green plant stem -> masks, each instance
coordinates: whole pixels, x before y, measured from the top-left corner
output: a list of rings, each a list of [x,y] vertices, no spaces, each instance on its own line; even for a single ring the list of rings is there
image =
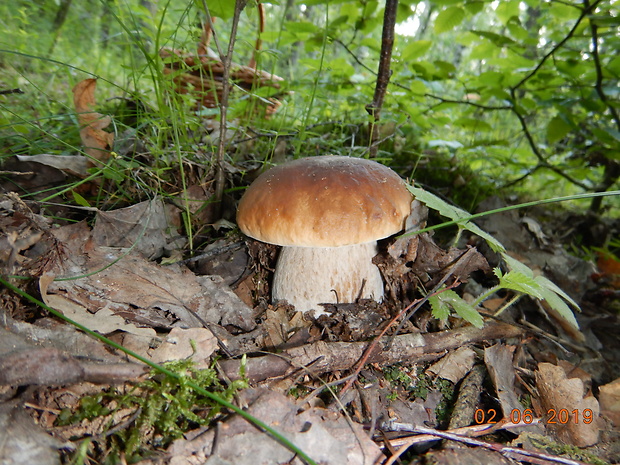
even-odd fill
[[[12,291],[24,298],[46,310],[57,317],[67,322],[89,335],[98,339],[108,345],[117,349],[138,360],[148,366],[190,387],[200,394],[214,401],[238,414],[261,430],[267,433],[286,448],[293,452],[302,460],[309,465],[318,465],[312,459],[299,448],[277,431],[258,419],[214,393],[210,392],[188,379],[162,366],[147,359],[100,334],[72,320],[43,302],[14,286],[0,277],[0,283]]]
[[[497,317],[502,314],[505,310],[514,304],[525,295],[522,293],[517,293],[496,312],[495,315]]]
[[[74,184],[72,184],[68,187],[49,196],[45,198],[40,200],[41,203],[48,202],[53,199],[64,194],[65,193],[73,190],[79,186],[92,180],[98,178],[103,172],[103,168],[95,172],[87,177],[79,181]]]
[[[474,308],[477,308],[480,304],[496,292],[501,289],[503,289],[503,287],[499,285],[498,285],[489,289],[485,292],[477,297],[476,300],[470,305]]]
[[[580,199],[589,199],[594,197],[615,196],[620,195],[620,190],[615,191],[576,194],[568,196],[550,198],[513,205],[491,210],[471,215],[457,220],[453,220],[424,228],[419,230],[407,232],[398,237],[400,238],[409,237],[418,234],[434,230],[453,225],[457,225],[466,223],[472,220],[493,214],[529,207]]]

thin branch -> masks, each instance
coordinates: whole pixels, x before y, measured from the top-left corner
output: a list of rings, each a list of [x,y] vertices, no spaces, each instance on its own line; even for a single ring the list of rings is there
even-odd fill
[[[473,446],[481,447],[498,452],[505,456],[516,460],[542,464],[542,463],[572,465],[587,465],[583,462],[567,458],[511,446],[507,446],[503,444],[491,442],[464,436],[445,431],[441,431],[423,426],[411,425],[413,432],[450,440],[455,441]],[[392,425],[397,425],[394,421]]]
[[[380,115],[391,74],[390,68],[392,52],[394,43],[396,15],[398,4],[398,0],[386,0],[383,23],[382,40],[377,78],[373,100],[366,108],[367,112],[373,117],[370,134],[371,140],[370,156],[375,157],[378,149],[373,143],[378,139],[379,133],[377,124],[380,119]]]
[[[329,36],[330,40],[334,43],[341,45],[345,50],[353,59],[356,63],[367,71],[377,77],[377,73],[374,70],[364,63],[361,60],[348,46],[337,37]]]
[[[592,187],[581,182],[569,175],[565,173],[559,168],[549,164],[537,145],[530,131],[524,116],[521,114],[516,105],[516,88],[511,89],[511,94],[514,104],[512,111],[519,121],[525,136],[532,151],[539,161],[538,165],[542,168],[549,169],[567,180],[573,184],[587,191]]]
[[[597,0],[582,10],[580,15],[567,35],[553,47],[551,51],[546,54],[533,70],[521,79],[512,89],[516,90],[524,84],[530,79],[535,76],[549,58],[553,56],[563,45],[571,39],[579,27],[580,23],[590,14],[592,10],[596,8],[601,1],[602,0]]]
[[[223,65],[223,70],[222,95],[220,103],[220,136],[218,141],[218,145],[216,159],[215,190],[214,197],[217,217],[221,216],[222,206],[222,202],[226,179],[225,178],[224,161],[227,127],[227,113],[228,99],[231,85],[230,80],[230,70],[240,15],[247,3],[247,0],[236,0],[227,54],[223,57],[218,45],[218,52]],[[215,34],[213,34],[214,39],[215,41]]]
[[[426,93],[424,96],[430,98],[438,100],[442,103],[452,103],[456,104],[469,105],[478,108],[486,110],[511,110],[514,108],[510,105],[496,106],[489,105],[485,105],[474,102],[467,100],[458,100],[441,97],[431,94]]]
[[[620,116],[615,106],[610,103],[603,89],[603,72],[599,54],[598,35],[598,27],[595,21],[590,21],[590,25],[592,41],[592,54],[595,66],[596,74],[596,78],[595,89],[600,99],[609,110],[616,125],[616,129],[620,132]],[[584,4],[588,10],[589,5],[589,1],[585,0]]]

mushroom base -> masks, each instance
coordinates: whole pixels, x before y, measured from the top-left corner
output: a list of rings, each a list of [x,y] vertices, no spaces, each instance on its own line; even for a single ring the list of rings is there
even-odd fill
[[[309,247],[283,247],[276,267],[273,284],[272,297],[274,302],[284,300],[293,305],[299,311],[306,312],[314,309],[317,316],[325,312],[320,303],[352,303],[361,298],[381,301],[384,294],[383,282],[379,269],[372,263],[372,259],[378,252],[376,242],[338,247],[317,248]]]

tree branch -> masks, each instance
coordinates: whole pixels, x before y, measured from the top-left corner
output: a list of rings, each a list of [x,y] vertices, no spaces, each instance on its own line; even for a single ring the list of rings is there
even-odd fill
[[[535,75],[536,75],[548,59],[554,55],[566,42],[572,38],[581,23],[602,0],[597,0],[583,9],[582,9],[579,17],[567,35],[553,47],[551,51],[546,54],[533,70],[521,79],[512,89],[516,90],[524,84]]]
[[[216,159],[215,188],[215,199],[216,217],[220,218],[222,209],[222,202],[226,179],[225,180],[224,161],[227,126],[227,114],[228,100],[231,86],[230,79],[230,70],[240,15],[247,3],[247,0],[236,0],[234,13],[227,53],[224,56],[218,45],[218,50],[223,66],[222,96],[220,102],[220,135],[218,143]]]
[[[370,130],[371,140],[370,157],[376,156],[378,148],[374,143],[378,138],[379,133],[377,124],[380,119],[380,114],[391,73],[390,69],[391,59],[394,41],[394,34],[396,18],[396,13],[398,5],[398,0],[386,0],[383,25],[382,41],[377,79],[375,90],[372,102],[366,106],[366,110],[373,118]]]

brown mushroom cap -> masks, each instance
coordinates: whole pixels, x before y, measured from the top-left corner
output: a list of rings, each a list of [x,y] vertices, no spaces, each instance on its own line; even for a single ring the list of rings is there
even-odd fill
[[[406,218],[410,212],[412,197],[403,180],[393,171],[385,166],[371,160],[341,156],[320,156],[300,159],[272,168],[258,177],[246,191],[238,207],[237,222],[243,233],[260,241],[284,246],[333,247],[371,242],[395,234],[403,229]]]

